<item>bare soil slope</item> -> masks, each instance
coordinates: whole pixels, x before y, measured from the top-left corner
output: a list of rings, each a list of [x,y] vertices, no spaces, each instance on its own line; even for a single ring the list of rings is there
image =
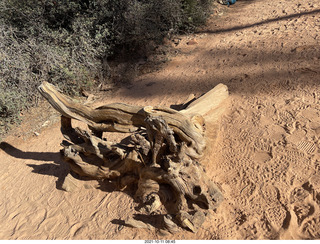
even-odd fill
[[[59,153],[62,138],[57,121],[58,115],[51,116],[49,124],[41,128],[40,135],[31,137],[27,141],[12,135],[1,144],[0,157],[0,239],[320,239],[320,23],[320,3],[315,1],[240,0],[230,7],[218,6],[207,26],[194,35],[177,38],[171,43],[178,54],[161,70],[140,76],[129,86],[108,94],[104,100],[95,101],[94,105],[116,102],[144,105],[169,105],[182,103],[191,93],[199,95],[209,90],[219,83],[224,83],[229,87],[230,95],[227,111],[221,119],[218,138],[215,144],[209,143],[207,155],[203,161],[211,178],[221,187],[226,199],[219,208],[209,216],[202,228],[195,234],[181,229],[179,233],[164,235],[158,231],[143,230],[122,226],[122,220],[135,214],[140,218],[147,218],[136,210],[137,205],[127,192],[112,191],[112,186],[94,181],[84,181],[80,190],[72,192],[61,191],[62,182],[68,171]],[[32,124],[37,118],[31,118],[24,124]],[[208,128],[208,138],[213,134],[212,128]],[[153,218],[148,218],[153,225],[158,225]],[[41,111],[47,113],[47,108]]]

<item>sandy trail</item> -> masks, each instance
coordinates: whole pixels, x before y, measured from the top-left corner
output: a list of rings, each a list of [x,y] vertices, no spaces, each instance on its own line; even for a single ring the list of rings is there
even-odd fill
[[[39,136],[30,138],[27,142],[10,135],[1,145],[0,156],[1,167],[0,172],[0,239],[320,239],[320,34],[320,3],[315,1],[240,0],[229,8],[218,5],[216,14],[212,16],[207,26],[192,36],[182,36],[178,45],[173,44],[178,54],[160,70],[136,78],[130,87],[120,89],[96,104],[120,102],[143,105],[161,105],[168,106],[182,102],[191,93],[199,95],[209,90],[219,83],[225,83],[230,89],[229,107],[221,120],[219,137],[215,145],[208,148],[208,153],[203,161],[211,178],[221,187],[225,197],[224,202],[196,234],[183,230],[176,234],[162,235],[159,231],[139,230],[121,226],[122,220],[138,213],[135,209],[137,205],[127,193],[112,191],[112,186],[102,185],[95,181],[83,182],[81,189],[75,192],[66,192],[60,189],[68,170],[59,155],[61,136],[58,123],[43,128]]]

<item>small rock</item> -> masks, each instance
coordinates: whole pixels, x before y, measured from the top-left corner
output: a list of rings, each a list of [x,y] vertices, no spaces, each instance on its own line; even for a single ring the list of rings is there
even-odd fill
[[[191,39],[191,40],[187,42],[187,45],[197,45],[198,43],[195,39]]]
[[[51,122],[49,120],[45,121],[42,125],[42,127],[48,126],[47,125]]]
[[[41,134],[37,132],[34,132],[35,137],[36,136],[39,136]]]

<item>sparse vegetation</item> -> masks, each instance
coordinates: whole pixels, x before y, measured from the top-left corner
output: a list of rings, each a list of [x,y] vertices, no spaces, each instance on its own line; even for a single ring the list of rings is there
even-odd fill
[[[46,80],[58,86],[65,92],[76,95],[82,87],[94,86],[95,81],[101,81],[108,77],[108,69],[106,69],[106,60],[111,57],[128,53],[140,53],[149,41],[160,43],[169,34],[192,31],[195,27],[203,23],[208,15],[212,0],[59,0],[34,1],[30,0],[0,0],[0,118],[0,133],[10,128],[10,124],[19,122],[19,114],[21,110],[33,105],[38,100],[39,96],[35,89],[42,81]]]

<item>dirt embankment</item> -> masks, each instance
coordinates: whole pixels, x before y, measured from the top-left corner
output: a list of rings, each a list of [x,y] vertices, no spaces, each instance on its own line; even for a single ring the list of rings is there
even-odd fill
[[[178,54],[161,70],[138,77],[130,86],[109,94],[104,101],[100,100],[95,102],[97,106],[104,103],[121,102],[144,105],[161,105],[168,106],[182,102],[191,93],[199,95],[209,90],[219,83],[225,83],[230,89],[229,107],[222,118],[217,143],[209,146],[207,154],[203,161],[211,178],[221,187],[226,199],[214,214],[209,216],[202,228],[195,234],[182,230],[176,234],[163,236],[157,231],[139,230],[121,226],[122,220],[134,214],[146,218],[135,209],[137,205],[128,194],[112,190],[112,186],[91,181],[84,182],[81,191],[65,192],[60,189],[68,169],[59,156],[61,137],[58,122],[42,127],[40,135],[32,137],[25,141],[13,136],[9,137],[1,144],[0,157],[1,166],[0,171],[0,239],[307,239],[320,239],[320,233],[320,34],[320,3],[313,1],[240,0],[230,7],[219,6],[205,28],[192,36],[183,36],[171,43]],[[34,122],[31,117],[25,124]],[[49,120],[56,120],[57,114]]]

